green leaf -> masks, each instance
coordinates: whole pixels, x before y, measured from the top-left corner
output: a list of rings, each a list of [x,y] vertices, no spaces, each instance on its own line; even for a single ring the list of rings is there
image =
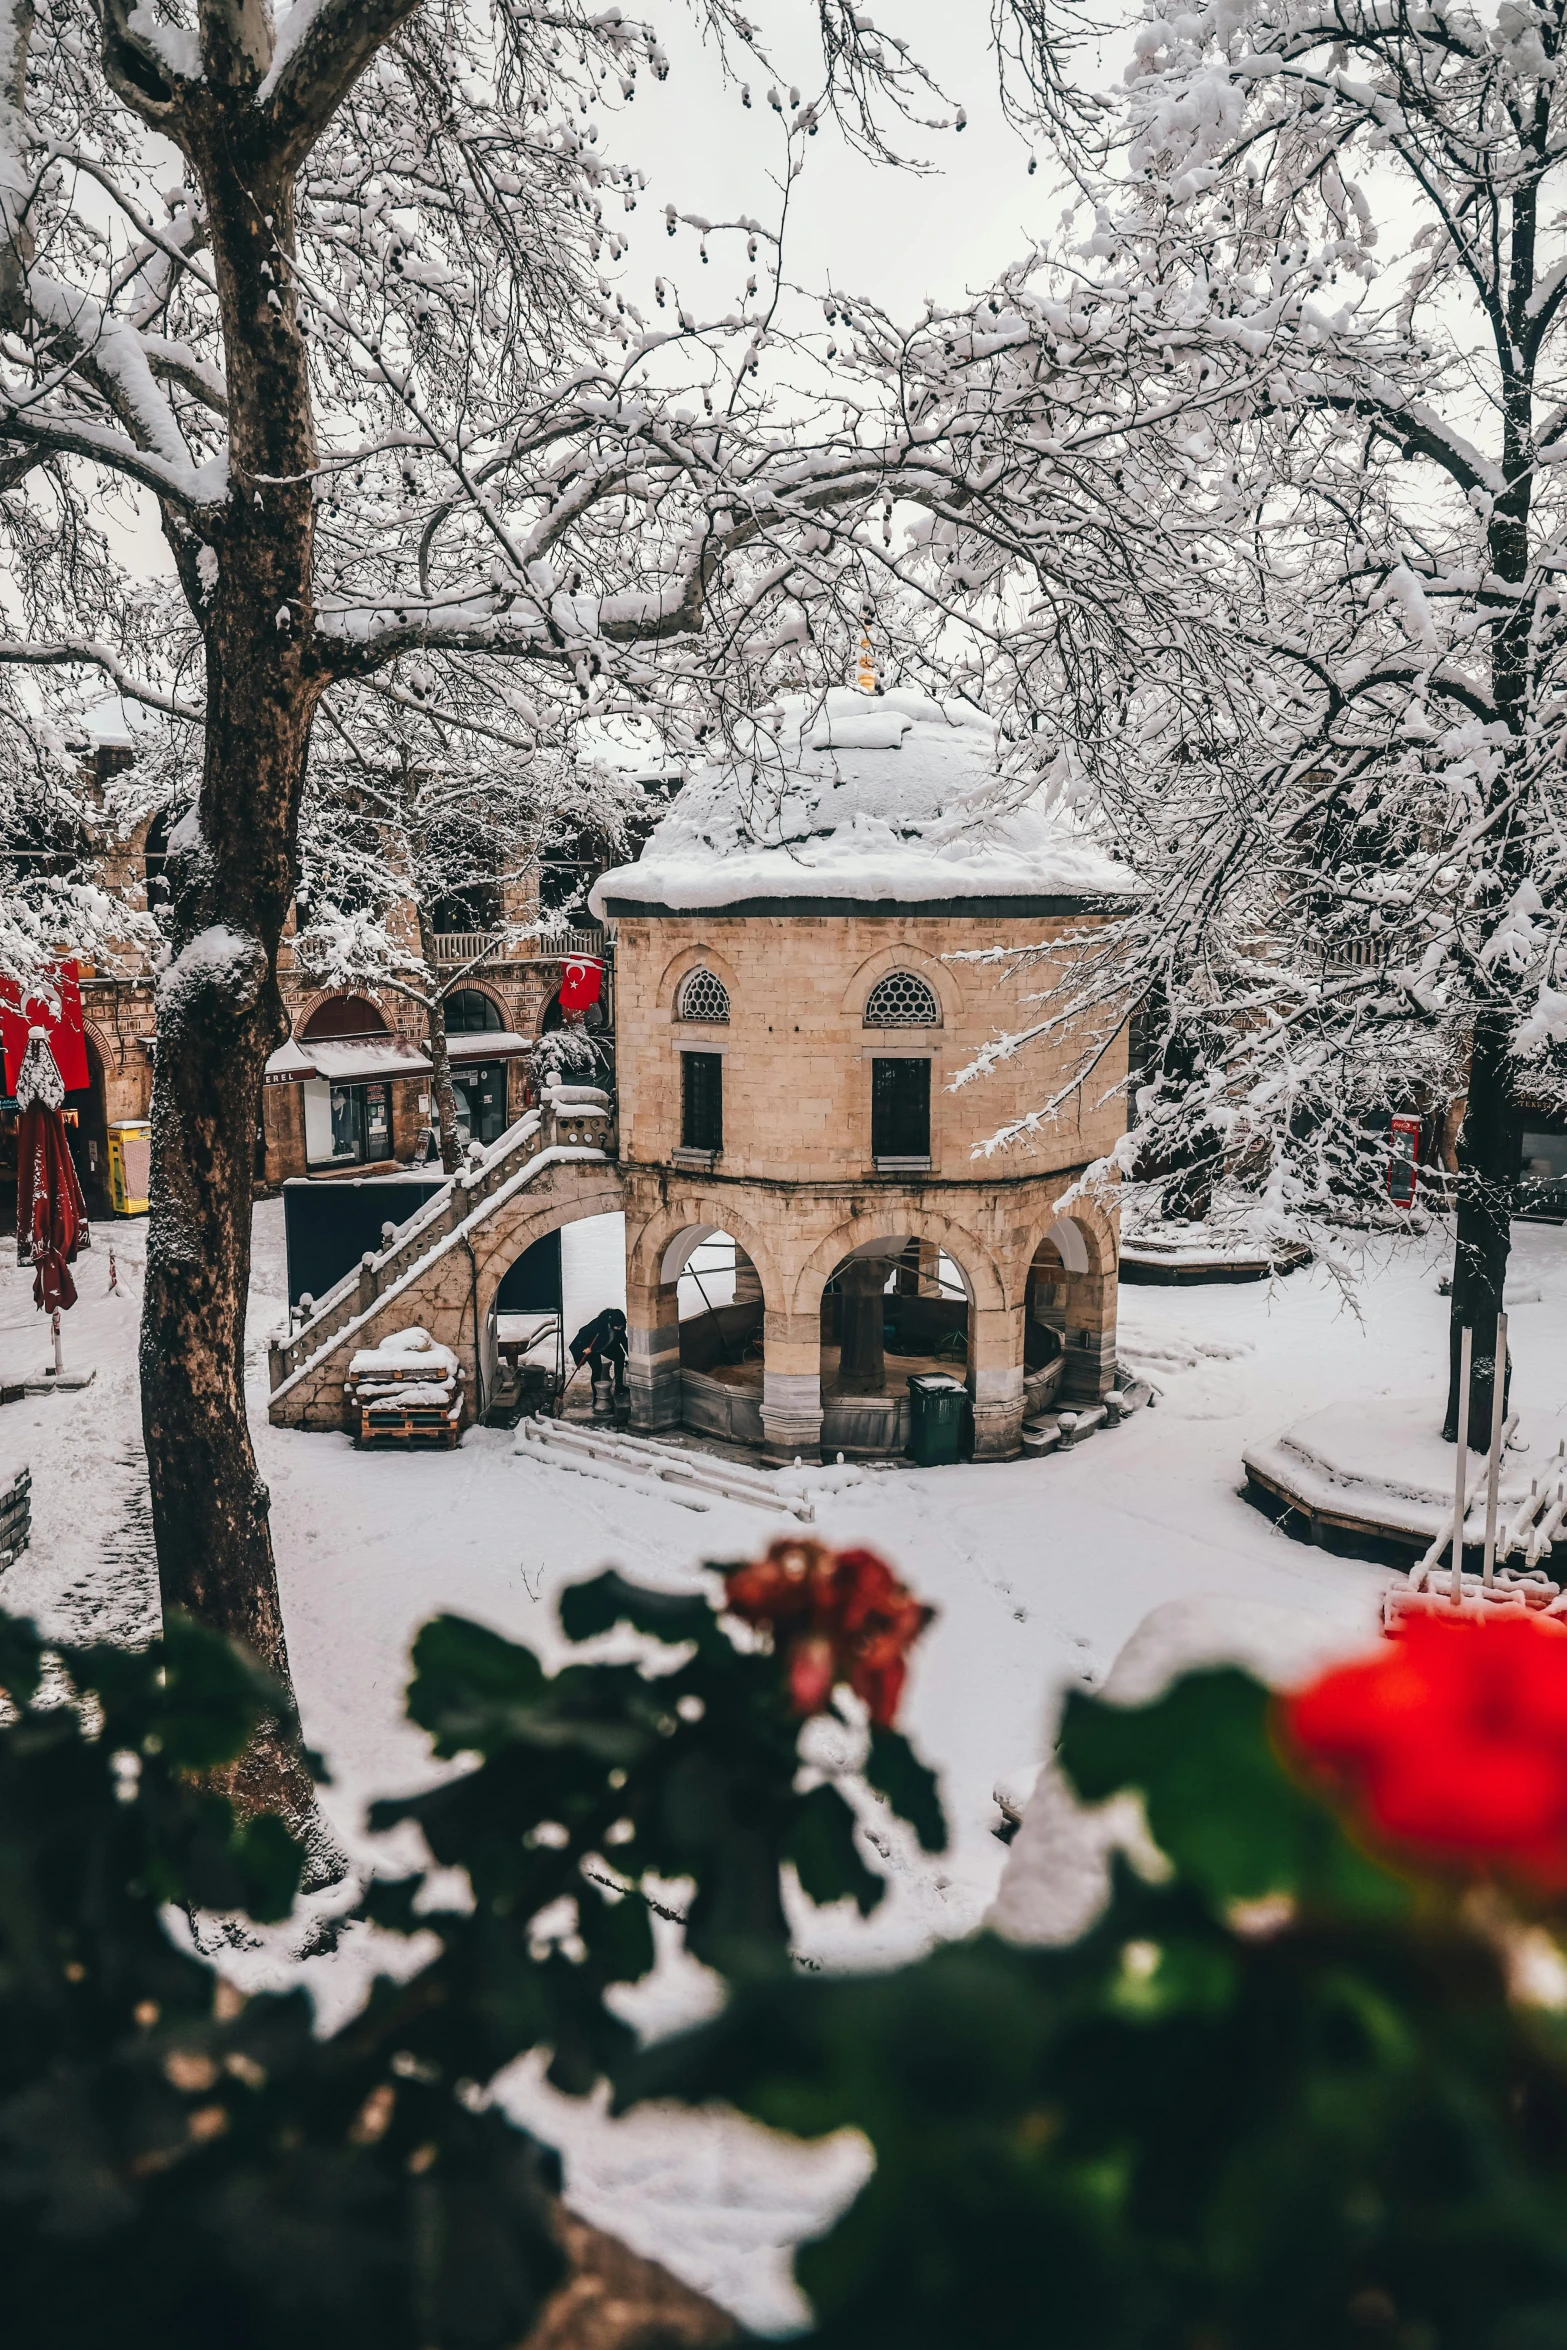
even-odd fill
[[[18,1707],[30,1703],[41,1685],[44,1645],[30,1620],[0,1615],[0,1687]]]
[[[292,1708],[283,1689],[237,1642],[175,1613],[167,1619],[161,1653],[162,1683],[156,1721],[164,1758],[172,1768],[205,1771],[232,1760],[244,1749],[256,1724],[264,1719],[292,1721]],[[92,1665],[92,1685],[110,1695],[109,1662],[102,1651],[93,1651],[90,1658],[72,1659],[73,1672],[80,1679],[83,1668]]]
[[[935,1773],[917,1757],[907,1738],[896,1730],[872,1727],[869,1756],[863,1774],[870,1785],[887,1798],[894,1811],[914,1828],[922,1848],[928,1852],[941,1852],[947,1848],[947,1829]]]
[[[533,1652],[480,1625],[452,1615],[434,1617],[420,1632],[413,1648],[414,1676],[406,1698],[409,1717],[431,1733],[439,1755],[448,1756],[471,1748],[489,1753],[515,1735],[518,1715],[537,1702],[547,1683],[543,1669]]]
[[[277,1815],[262,1814],[239,1825],[233,1841],[234,1860],[246,1886],[243,1907],[251,1918],[261,1923],[275,1922],[289,1916],[303,1875],[304,1850]]]
[[[835,1788],[823,1782],[810,1791],[796,1806],[794,1819],[784,1845],[784,1856],[794,1863],[802,1888],[813,1902],[824,1905],[852,1895],[862,1915],[868,1916],[880,1902],[886,1889],[883,1880],[865,1866],[854,1841],[855,1814]]]
[[[640,1892],[634,1889],[617,1898],[585,1880],[577,1897],[579,1931],[594,1960],[611,1982],[636,1982],[651,1971],[655,1961],[655,1947],[648,1904]]]
[[[672,1646],[692,1641],[702,1645],[711,1639],[716,1623],[715,1612],[705,1596],[667,1593],[638,1586],[611,1569],[588,1582],[568,1587],[561,1595],[559,1609],[562,1626],[571,1641],[582,1642],[602,1635],[623,1624]]]
[[[1283,1768],[1269,1735],[1270,1692],[1238,1669],[1222,1668],[1187,1675],[1146,1707],[1126,1708],[1075,1692],[1067,1699],[1060,1741],[1060,1760],[1086,1802],[1100,1802],[1127,1788],[1142,1792],[1152,1836],[1181,1876],[1219,1905],[1283,1892],[1305,1903],[1376,1915],[1394,1915],[1409,1905],[1410,1890],[1351,1844],[1333,1813],[1298,1785]]]

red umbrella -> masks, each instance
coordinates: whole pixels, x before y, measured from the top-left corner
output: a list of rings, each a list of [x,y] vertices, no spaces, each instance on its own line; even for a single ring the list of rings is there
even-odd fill
[[[18,1263],[35,1265],[34,1304],[54,1316],[75,1303],[77,1291],[68,1266],[91,1240],[84,1200],[68,1146],[63,1116],[64,1085],[44,1028],[33,1027],[16,1081],[16,1099],[19,1109],[17,1235]],[[55,1321],[58,1369],[58,1325]]]

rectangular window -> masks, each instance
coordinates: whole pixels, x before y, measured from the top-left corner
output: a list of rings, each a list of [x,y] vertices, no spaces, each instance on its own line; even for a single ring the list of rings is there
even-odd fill
[[[452,1079],[460,1128],[464,1141],[476,1140],[487,1147],[497,1140],[506,1127],[506,1069],[504,1063],[485,1063],[452,1070]]]
[[[1517,1204],[1518,1212],[1528,1217],[1553,1218],[1567,1216],[1567,1135],[1529,1128],[1521,1135],[1521,1178]]]
[[[362,1088],[329,1084],[325,1080],[311,1079],[303,1083],[307,1164],[312,1166],[358,1164],[363,1162],[364,1093]]]
[[[723,1057],[719,1054],[688,1052],[682,1054],[682,1148],[715,1152],[722,1151],[722,1087]]]
[[[930,1062],[926,1057],[878,1057],[872,1060],[872,1155],[876,1159],[930,1159]]]

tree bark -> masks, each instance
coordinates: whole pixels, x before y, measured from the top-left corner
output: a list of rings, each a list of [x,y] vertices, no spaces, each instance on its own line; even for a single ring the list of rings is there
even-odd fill
[[[204,767],[197,806],[170,840],[172,957],[159,980],[147,1274],[140,1348],[143,1419],[163,1612],[183,1611],[247,1644],[293,1696],[267,1511],[246,1419],[243,1383],[255,1139],[265,1058],[288,1033],[275,960],[295,885],[298,810],[313,712],[322,686],[311,648],[314,431],[303,348],[277,256],[292,249],[292,192],[232,158],[215,101],[212,150],[200,156],[230,372],[231,494],[202,577],[203,548],[180,515],[165,513],[165,528],[205,636],[207,703]],[[248,1808],[276,1808],[307,1835],[317,1834],[314,1795],[292,1720],[269,1724],[229,1775],[231,1790]]]
[[[1450,1322],[1450,1365],[1444,1438],[1456,1443],[1459,1411],[1461,1332],[1467,1325],[1473,1332],[1468,1428],[1469,1448],[1483,1452],[1489,1448],[1493,1406],[1497,1318],[1502,1309],[1510,1246],[1511,1208],[1516,1156],[1505,1016],[1491,1010],[1476,1021],[1466,1110],[1458,1144],[1458,1205]]]
[[[445,995],[436,992],[427,1001],[427,1036],[432,1069],[432,1091],[435,1104],[443,1170],[448,1176],[456,1172],[461,1163],[462,1150],[455,1093],[453,1088],[445,1016]],[[424,906],[417,908],[421,953],[433,985],[435,976],[435,934]]]
[[[1502,470],[1507,487],[1489,513],[1487,548],[1494,575],[1516,592],[1492,633],[1492,682],[1496,708],[1511,737],[1510,757],[1499,763],[1488,790],[1492,808],[1504,811],[1492,834],[1495,865],[1487,901],[1498,913],[1526,874],[1527,856],[1516,807],[1505,808],[1528,736],[1533,613],[1524,589],[1529,575],[1534,443],[1534,366],[1540,342],[1534,308],[1539,172],[1521,177],[1511,195],[1508,274],[1492,316],[1502,388]],[[1458,1206],[1450,1320],[1450,1364],[1444,1437],[1456,1443],[1460,1398],[1461,1332],[1467,1325],[1473,1332],[1467,1435],[1471,1449],[1489,1449],[1495,1377],[1507,1371],[1496,1363],[1496,1323],[1502,1307],[1510,1243],[1517,1152],[1507,1002],[1487,974],[1475,972],[1477,994],[1466,1108],[1458,1145]]]

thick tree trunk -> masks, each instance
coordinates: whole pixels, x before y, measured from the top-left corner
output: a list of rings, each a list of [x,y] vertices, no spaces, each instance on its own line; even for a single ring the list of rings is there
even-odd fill
[[[450,1176],[461,1164],[462,1150],[446,1029],[444,996],[434,996],[427,1005],[427,1036],[432,1069],[432,1091],[435,1104],[443,1170]],[[422,905],[418,911],[421,953],[433,983],[435,975],[435,934]]]
[[[265,1059],[289,1030],[275,971],[278,944],[297,881],[297,821],[310,727],[321,684],[312,647],[313,436],[308,381],[291,299],[279,300],[279,255],[292,245],[291,190],[238,181],[225,151],[203,160],[213,226],[211,245],[225,316],[231,427],[230,499],[209,550],[176,515],[165,526],[205,634],[207,703],[204,767],[198,805],[170,840],[172,959],[159,980],[148,1261],[141,1344],[143,1418],[163,1611],[181,1610],[247,1644],[293,1696],[267,1513],[246,1419],[243,1384],[254,1150]],[[291,1718],[268,1726],[228,1776],[233,1793],[250,1808],[276,1808],[320,1844],[313,1793]]]
[[[1459,1166],[1456,1244],[1451,1296],[1449,1389],[1443,1436],[1456,1443],[1459,1411],[1461,1330],[1467,1325],[1473,1332],[1468,1431],[1470,1449],[1485,1451],[1490,1444],[1494,1377],[1506,1369],[1495,1362],[1496,1323],[1501,1310],[1510,1248],[1511,1207],[1516,1157],[1505,1017],[1498,1011],[1482,1013],[1475,1025],[1467,1105],[1457,1153]]]

